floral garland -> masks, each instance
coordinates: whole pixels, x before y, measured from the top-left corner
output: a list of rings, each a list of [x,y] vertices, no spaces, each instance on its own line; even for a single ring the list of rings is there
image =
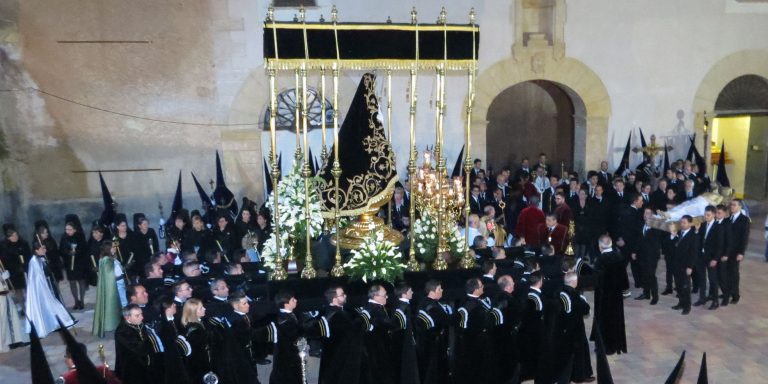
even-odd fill
[[[384,240],[384,233],[378,233],[367,238],[359,249],[352,250],[352,257],[344,266],[349,277],[354,280],[359,279],[366,283],[370,280],[379,280],[393,283],[397,280],[402,278],[403,274],[402,256],[400,251],[394,243]]]
[[[418,258],[423,262],[428,263],[433,261],[437,252],[438,240],[437,221],[427,214],[422,214],[420,218],[416,220],[413,227],[415,248]],[[444,228],[444,232],[446,236],[446,244],[450,252],[456,257],[462,257],[464,246],[464,240],[463,235],[460,230],[450,223],[446,223],[448,228]]]
[[[269,197],[266,206],[270,211],[274,213],[274,194],[278,192],[279,223],[279,229],[281,240],[280,256],[284,261],[287,257],[289,240],[293,240],[298,248],[305,246],[306,236],[307,221],[310,227],[310,235],[313,239],[321,234],[323,222],[321,212],[322,208],[317,186],[319,181],[317,177],[309,177],[309,220],[307,220],[305,204],[306,199],[304,187],[304,178],[302,174],[302,164],[294,163],[293,169],[281,179],[276,190]],[[274,268],[274,261],[276,237],[274,231],[265,243],[262,256],[265,266]],[[273,229],[277,226],[277,218],[273,214],[272,221]],[[294,250],[299,255],[304,255],[301,251]]]

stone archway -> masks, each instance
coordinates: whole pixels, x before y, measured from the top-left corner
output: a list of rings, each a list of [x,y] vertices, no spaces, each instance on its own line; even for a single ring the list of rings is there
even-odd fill
[[[493,100],[505,90],[517,84],[533,80],[544,80],[559,84],[569,93],[572,99],[580,99],[583,103],[584,116],[575,115],[574,168],[583,174],[584,170],[597,167],[608,151],[608,124],[611,111],[611,103],[606,87],[596,73],[580,61],[570,58],[555,59],[549,55],[541,55],[529,63],[511,58],[496,63],[480,73],[476,83],[476,98],[472,113],[472,125],[473,157],[486,158],[486,132],[488,124],[487,116]]]
[[[704,112],[712,113],[715,109],[716,102],[723,89],[732,81],[744,75],[756,75],[768,79],[768,67],[766,63],[768,59],[768,50],[743,50],[729,55],[717,62],[707,73],[702,80],[695,94],[692,109],[695,115],[694,127],[697,134],[697,145],[703,145]]]
[[[765,64],[768,60],[768,50],[743,50],[726,56],[713,65],[701,81],[694,98],[692,110],[695,114],[694,124],[697,140],[696,145],[704,149],[707,165],[712,163],[712,155],[709,140],[711,132],[704,132],[704,112],[707,112],[709,121],[713,122],[713,116],[735,114],[751,115],[757,112],[763,114],[761,105],[755,110],[751,103],[724,103],[721,98],[718,106],[718,99],[731,93],[742,96],[750,90],[746,88],[738,89],[731,89],[734,82],[749,77],[765,80],[768,79],[768,68]],[[742,148],[747,157],[741,159],[744,163],[744,171],[736,172],[737,179],[740,177],[749,182],[742,185],[740,192],[737,181],[737,194],[742,193],[749,198],[764,198],[768,175],[765,170],[766,158],[764,151],[752,148],[752,142],[759,146],[764,145],[766,131],[762,115],[760,124],[751,126],[758,126],[762,129],[750,128],[750,132],[743,143]],[[723,107],[730,104],[732,107]]]

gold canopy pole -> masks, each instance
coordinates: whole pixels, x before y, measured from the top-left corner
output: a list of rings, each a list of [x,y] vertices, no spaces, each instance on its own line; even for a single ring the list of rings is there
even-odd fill
[[[301,87],[301,107],[304,151],[302,175],[304,182],[304,192],[305,218],[306,222],[305,227],[305,245],[306,247],[304,268],[300,274],[301,278],[308,279],[316,277],[316,272],[314,268],[311,252],[311,220],[310,216],[309,191],[310,178],[312,177],[309,162],[313,160],[309,157],[308,124],[307,91],[307,72],[305,64],[300,67]],[[303,39],[305,55],[305,60],[309,60],[309,56],[306,25],[305,22],[305,10],[302,4],[300,8],[300,17],[303,29]]]
[[[268,70],[270,86],[270,115],[269,119],[271,139],[271,149],[270,153],[271,167],[271,173],[273,188],[275,225],[274,229],[275,237],[275,252],[274,256],[275,262],[275,268],[270,277],[274,280],[283,280],[287,278],[286,272],[283,266],[283,261],[281,253],[280,215],[278,197],[279,199],[278,189],[279,177],[281,172],[278,166],[276,151],[276,99],[275,76],[275,70],[271,65]]]
[[[342,172],[340,167],[339,156],[339,138],[338,109],[338,98],[339,62],[340,59],[338,41],[338,34],[336,29],[337,23],[337,10],[335,4],[332,9],[331,17],[334,28],[334,35],[335,41],[337,62],[333,63],[332,67],[333,83],[333,118],[334,140],[334,160],[331,172],[334,179],[334,222],[336,237],[335,264],[332,268],[331,272],[331,276],[336,277],[341,277],[345,275],[345,272],[341,262],[340,243],[340,234],[339,223],[340,217],[339,213],[340,203],[340,195],[339,180]]]
[[[316,272],[313,266],[313,262],[311,252],[311,225],[309,201],[309,191],[311,179],[311,171],[309,163],[310,160],[309,155],[308,132],[308,116],[306,83],[307,77],[306,69],[301,69],[302,87],[302,117],[304,148],[304,163],[302,171],[302,175],[304,180],[305,208],[306,227],[305,225],[306,244],[305,263],[304,268],[301,273],[301,277],[307,279],[316,277]]]
[[[276,111],[277,107],[276,98],[277,93],[276,90],[275,77],[276,73],[273,62],[268,65],[268,71],[270,91],[270,114],[269,118],[271,141],[270,160],[274,199],[274,212],[275,224],[274,228],[275,240],[275,254],[274,252],[275,267],[271,275],[271,280],[285,280],[287,275],[283,265],[283,260],[281,254],[280,217],[278,199],[278,187],[281,170],[279,168],[277,159],[276,138]],[[268,10],[267,21],[272,21],[273,39],[275,54],[275,61],[278,61],[278,50],[277,35],[274,18],[274,9],[271,5]]]
[[[464,244],[460,268],[467,269],[475,267],[476,263],[474,258],[468,252],[469,235],[470,195],[470,173],[472,168],[471,151],[471,120],[472,108],[474,100],[474,84],[475,66],[473,65],[468,71],[468,89],[466,111],[465,144],[466,150],[464,166],[465,186],[465,204],[464,208],[465,222],[465,227]],[[470,23],[473,27],[475,23],[475,12],[473,7],[470,12]],[[473,62],[475,58],[475,37],[473,32],[472,41],[473,39]]]
[[[410,116],[410,153],[408,165],[409,180],[409,184],[412,189],[415,178],[416,170],[417,152],[415,140],[415,128],[416,106],[417,99],[416,94],[417,67],[413,66],[410,71],[410,108],[409,112]],[[416,245],[412,242],[415,240],[411,229],[410,234],[411,243],[409,247],[409,258],[406,264],[407,269],[411,271],[416,271],[420,270],[418,261],[416,259]],[[415,201],[411,201],[409,208],[409,214],[412,221],[415,221]]]
[[[326,89],[325,66],[321,66],[320,72],[321,78],[321,88],[320,93],[321,109],[321,124],[322,138],[321,159],[321,163],[323,166],[328,158],[326,139]]]
[[[387,97],[387,139],[391,147],[392,139],[392,126],[391,122],[392,102],[392,94],[391,90],[392,82],[392,70],[388,68],[386,74],[387,72],[387,85],[386,89]],[[392,199],[387,203],[387,213],[388,223],[391,227],[392,223]]]
[[[414,6],[411,12],[411,24],[417,27],[415,35],[416,37],[416,62],[411,66],[410,73],[410,83],[409,87],[410,91],[409,126],[410,137],[409,148],[408,176],[409,188],[413,188],[415,180],[416,170],[417,152],[415,134],[415,124],[417,100],[416,88],[418,71],[419,47],[419,36],[417,20],[417,12]],[[416,257],[416,247],[414,243],[413,226],[412,224],[409,233],[410,238],[409,257],[405,267],[410,271],[418,271],[420,267]],[[415,196],[411,190],[411,196],[415,199],[409,203],[409,212],[411,223],[415,222],[416,218],[415,206],[416,206]]]
[[[433,269],[438,270],[443,270],[447,269],[447,264],[443,256],[446,250],[445,228],[447,224],[446,203],[443,187],[445,183],[446,174],[446,163],[443,154],[444,135],[443,130],[445,107],[445,72],[447,61],[447,31],[444,31],[444,62],[437,68],[437,126],[435,152],[437,163],[436,173],[437,177],[437,193],[438,203],[437,226],[438,237],[437,254],[433,264]],[[438,18],[438,24],[446,25],[446,15],[445,8],[443,7]]]

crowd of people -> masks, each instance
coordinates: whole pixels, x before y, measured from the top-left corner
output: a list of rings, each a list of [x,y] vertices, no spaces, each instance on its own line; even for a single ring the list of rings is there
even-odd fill
[[[92,333],[100,337],[114,331],[116,355],[115,374],[124,383],[166,382],[171,383],[202,383],[213,374],[223,383],[258,383],[257,366],[272,356],[271,383],[300,383],[303,372],[296,342],[301,336],[313,340],[313,354],[320,354],[320,383],[504,383],[516,376],[548,383],[565,377],[574,382],[594,381],[584,317],[593,312],[592,340],[599,336],[607,354],[627,353],[623,303],[632,287],[642,290],[636,298],[658,304],[660,295],[677,294],[678,302],[673,308],[687,315],[693,306],[709,304],[708,310],[740,302],[739,267],[747,248],[749,221],[738,198],[725,205],[707,206],[702,218],[685,215],[668,233],[653,227],[652,217],[710,190],[709,179],[689,161],[678,161],[661,175],[646,166],[632,172],[609,173],[607,161],[582,178],[577,174],[556,175],[543,153],[535,166],[524,158],[518,169],[502,168],[498,173],[486,172],[478,158],[471,172],[469,235],[470,250],[482,267],[483,277],[467,279],[460,297],[444,298],[442,282],[431,280],[416,288],[408,282],[369,285],[367,305],[350,309],[343,286],[327,286],[324,311],[296,313],[297,294],[284,289],[273,295],[263,293],[267,274],[261,267],[258,255],[271,232],[269,211],[249,203],[234,218],[227,210],[177,211],[157,233],[143,214],[134,214],[132,230],[125,215],[119,213],[111,223],[93,222],[88,240],[77,215],[67,215],[60,242],[55,241],[46,221],[36,221],[30,247],[13,225],[5,225],[0,251],[3,270],[0,306],[0,349],[24,345],[28,340],[20,313],[28,317],[42,338],[58,327],[58,320],[71,327],[76,321],[64,305],[58,284],[66,277],[74,304],[70,311],[83,311],[88,286],[97,286]],[[385,217],[407,237],[402,247],[409,247],[411,195],[408,181],[397,187]],[[663,254],[666,270],[665,289],[660,292],[655,272]],[[595,290],[593,305],[581,294],[586,290]],[[277,311],[264,311],[266,301],[275,301]],[[570,245],[576,255],[564,256]]]

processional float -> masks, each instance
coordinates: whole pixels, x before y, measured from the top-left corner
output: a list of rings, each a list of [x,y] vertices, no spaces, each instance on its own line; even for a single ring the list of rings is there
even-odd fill
[[[308,152],[307,125],[307,74],[315,71],[320,77],[322,148],[321,188],[323,200],[323,217],[335,227],[335,262],[330,275],[337,277],[344,275],[340,248],[358,247],[372,231],[384,231],[386,239],[397,242],[403,238],[399,232],[389,231],[375,214],[391,197],[397,181],[393,152],[389,141],[392,137],[391,106],[393,73],[406,72],[409,76],[409,152],[408,171],[414,203],[410,204],[410,218],[415,219],[416,209],[433,211],[437,218],[438,246],[433,268],[439,270],[448,268],[442,255],[446,252],[446,230],[461,216],[465,224],[465,240],[468,235],[468,228],[471,157],[471,117],[479,40],[479,27],[476,23],[474,9],[469,12],[469,24],[448,24],[445,9],[441,11],[435,24],[419,24],[415,7],[409,23],[341,23],[334,5],[330,21],[307,22],[303,6],[293,21],[276,21],[272,6],[268,11],[263,30],[264,59],[270,87],[269,126],[271,136],[270,173],[274,194],[276,253],[276,262],[271,278],[277,280],[286,279],[286,273],[281,256],[277,189],[281,173],[277,160],[276,125],[277,98],[276,77],[279,72],[293,72],[296,90],[295,124],[296,142],[295,160],[303,163],[302,172],[305,189],[305,213],[309,217],[309,179],[311,175]],[[378,117],[378,102],[374,93],[375,75],[365,74],[355,96],[363,95],[370,114],[367,123],[374,133],[365,142],[375,142],[382,151],[367,167],[379,176],[370,178],[347,174],[349,169],[362,167],[346,156],[348,149],[339,147],[340,129],[343,136],[349,116],[345,116],[345,125],[339,126],[339,71],[381,70],[386,73],[387,93],[387,139]],[[458,182],[449,182],[444,154],[444,128],[446,77],[448,71],[467,71],[464,179]],[[421,180],[417,174],[416,114],[418,73],[426,70],[435,72],[436,111],[435,116],[436,134],[432,156],[436,163],[435,169],[428,163],[420,168]],[[326,148],[326,75],[329,70],[332,76],[333,130],[333,155]],[[310,225],[306,225],[306,263],[301,273],[303,279],[317,276],[311,260]],[[460,264],[463,269],[475,266],[474,258],[468,255],[468,241],[464,241],[463,255]],[[410,270],[419,270],[415,247],[411,245],[406,266]],[[339,228],[340,218],[356,216],[357,220],[344,229]],[[434,176],[423,178],[424,170]]]

